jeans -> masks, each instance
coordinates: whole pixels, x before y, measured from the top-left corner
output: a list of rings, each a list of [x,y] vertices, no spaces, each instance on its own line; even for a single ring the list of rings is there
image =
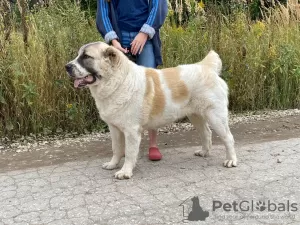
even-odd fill
[[[136,64],[143,66],[152,68],[156,68],[155,61],[154,50],[152,40],[147,40],[141,53],[142,54],[137,54],[137,59]],[[130,46],[130,44],[134,39],[138,32],[133,32],[121,31],[122,35],[122,40],[121,44],[123,48],[129,48]]]

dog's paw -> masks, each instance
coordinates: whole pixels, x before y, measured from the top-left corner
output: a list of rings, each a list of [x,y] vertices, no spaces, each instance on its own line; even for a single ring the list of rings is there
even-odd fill
[[[225,168],[226,166],[227,168],[236,167],[237,165],[237,160],[236,159],[232,160],[233,159],[228,160],[226,159],[223,164]]]
[[[117,164],[111,163],[112,162],[107,162],[103,164],[102,167],[104,169],[108,170],[112,170],[116,168],[117,168]]]
[[[115,173],[115,178],[123,180],[121,179],[127,179],[131,178],[133,174],[132,175],[132,171],[127,171],[121,170]]]
[[[202,157],[208,157],[209,155],[209,151],[198,150],[194,152],[194,155]]]

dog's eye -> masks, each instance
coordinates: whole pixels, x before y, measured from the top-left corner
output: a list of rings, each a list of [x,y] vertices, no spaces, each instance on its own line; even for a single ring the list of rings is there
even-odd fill
[[[86,54],[85,54],[81,57],[84,59],[91,59],[92,57]]]

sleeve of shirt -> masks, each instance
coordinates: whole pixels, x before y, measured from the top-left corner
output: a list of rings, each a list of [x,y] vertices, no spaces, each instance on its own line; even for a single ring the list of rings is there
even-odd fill
[[[97,5],[96,24],[97,28],[102,37],[104,38],[106,43],[108,43],[114,39],[118,39],[118,37],[115,31],[113,30],[111,22],[109,16],[109,6],[107,0],[97,0]]]
[[[151,7],[150,11],[149,16],[146,22],[142,27],[140,31],[144,33],[148,34],[149,38],[152,39],[156,32],[157,29],[158,31],[163,24],[166,18],[168,10],[167,0],[150,0],[150,7]]]

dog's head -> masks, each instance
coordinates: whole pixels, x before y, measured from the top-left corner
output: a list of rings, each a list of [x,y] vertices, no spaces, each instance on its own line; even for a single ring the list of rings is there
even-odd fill
[[[193,202],[194,203],[199,203],[199,198],[196,196],[191,199]]]
[[[85,45],[81,47],[76,58],[65,65],[66,70],[69,75],[74,81],[74,87],[79,88],[87,86],[91,86],[100,84],[101,82],[105,83],[118,73],[115,73],[120,70],[125,57],[121,52],[113,47],[106,44],[102,42],[96,42]]]

